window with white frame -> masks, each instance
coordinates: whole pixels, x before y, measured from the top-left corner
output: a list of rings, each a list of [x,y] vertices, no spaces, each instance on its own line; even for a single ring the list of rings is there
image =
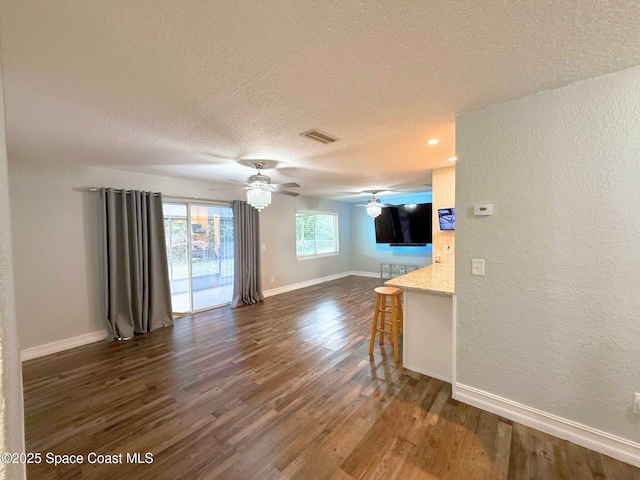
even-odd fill
[[[334,213],[299,211],[296,214],[296,252],[297,258],[302,259],[330,255],[336,255],[339,253],[338,242],[338,214]]]

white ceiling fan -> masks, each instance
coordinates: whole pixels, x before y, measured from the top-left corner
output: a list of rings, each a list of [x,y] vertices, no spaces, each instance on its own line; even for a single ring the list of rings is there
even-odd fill
[[[261,173],[262,169],[269,166],[268,162],[261,161],[257,161],[251,164],[257,169],[257,173],[248,177],[247,181],[243,182],[238,180],[229,179],[229,181],[240,183],[244,185],[243,189],[247,190],[247,202],[259,211],[271,203],[271,193],[277,193],[294,197],[298,197],[299,193],[283,190],[286,188],[291,188],[300,187],[300,185],[294,182],[276,184],[272,184],[270,177]]]

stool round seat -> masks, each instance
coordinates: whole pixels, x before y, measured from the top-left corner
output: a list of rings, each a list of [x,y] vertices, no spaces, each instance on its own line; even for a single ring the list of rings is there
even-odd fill
[[[389,295],[400,295],[402,294],[402,290],[398,288],[394,287],[382,286],[381,287],[377,287],[373,290],[376,294]]]
[[[394,360],[399,362],[399,354],[398,335],[402,328],[403,317],[401,297],[402,293],[401,288],[382,286],[374,289],[376,295],[376,299],[373,320],[369,354],[372,357],[376,334],[379,333],[379,342],[382,346],[384,342],[384,334],[388,335],[393,346]],[[387,304],[387,298],[389,298],[389,304]]]

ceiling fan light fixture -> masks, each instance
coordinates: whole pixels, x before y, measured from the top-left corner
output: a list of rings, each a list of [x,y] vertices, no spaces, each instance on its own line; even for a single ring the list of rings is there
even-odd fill
[[[374,199],[369,200],[369,201],[366,208],[367,215],[374,219],[380,215],[382,209],[379,200],[374,198]]]
[[[274,189],[270,184],[270,178],[260,172],[267,165],[263,162],[256,162],[252,165],[258,170],[257,174],[250,176],[248,180],[249,184],[247,188],[247,203],[256,208],[259,212],[271,203],[271,194]]]
[[[247,191],[247,202],[259,211],[260,211],[271,203],[271,191],[267,188],[263,188],[263,184],[252,184]]]
[[[267,176],[260,173],[257,174],[249,176],[248,181],[251,185],[256,184],[263,184],[265,185],[270,184],[270,177]]]
[[[230,179],[230,181],[245,185],[242,188],[247,191],[247,203],[260,211],[271,203],[272,195],[273,192],[289,196],[298,197],[298,193],[283,190],[284,188],[297,187],[301,187],[297,183],[292,182],[276,184],[272,184],[270,177],[261,173],[263,168],[274,165],[267,162],[261,161],[253,162],[253,165],[257,170],[255,174],[248,177],[246,182]]]

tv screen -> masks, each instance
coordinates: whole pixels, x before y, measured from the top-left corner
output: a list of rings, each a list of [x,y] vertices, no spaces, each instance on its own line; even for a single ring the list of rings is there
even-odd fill
[[[455,208],[448,208],[444,209],[439,209],[438,211],[440,230],[455,230]]]
[[[387,243],[393,246],[423,246],[432,242],[432,203],[426,203],[424,204],[411,204],[386,207],[382,208],[382,212],[375,220],[376,243]]]
[[[398,224],[397,216],[394,208],[386,207],[381,209],[381,214],[375,218],[375,225],[376,243],[394,243],[396,236],[394,229],[394,225]]]

